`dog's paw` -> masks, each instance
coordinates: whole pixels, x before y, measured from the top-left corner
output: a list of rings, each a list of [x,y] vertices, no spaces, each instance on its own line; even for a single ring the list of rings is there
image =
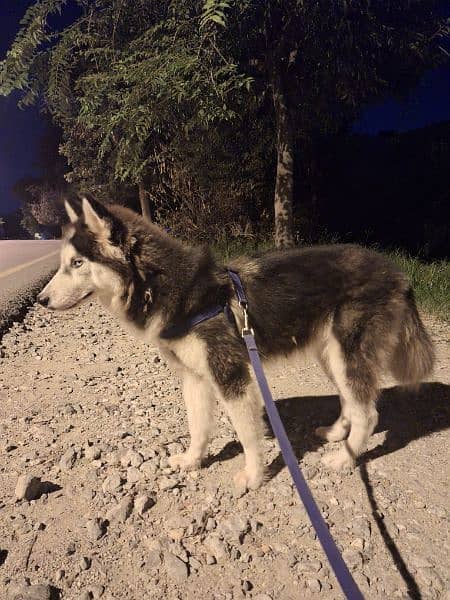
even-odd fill
[[[177,454],[170,456],[168,459],[169,464],[172,469],[176,469],[179,468],[184,471],[187,471],[199,469],[201,465],[201,460],[197,458],[192,457],[188,452],[184,452],[186,453]]]
[[[315,430],[315,435],[324,440],[331,442],[335,442],[344,440],[348,435],[348,431],[342,427],[337,427],[334,425],[330,426],[326,426],[318,427]]]
[[[251,473],[245,468],[236,473],[233,478],[234,484],[234,492],[235,496],[239,497],[246,493],[246,491],[251,490],[255,490],[259,488],[263,482],[264,478],[264,472],[262,471]]]
[[[348,471],[352,470],[355,466],[355,461],[349,453],[347,449],[344,448],[336,452],[327,454],[320,461],[328,468],[338,471]]]

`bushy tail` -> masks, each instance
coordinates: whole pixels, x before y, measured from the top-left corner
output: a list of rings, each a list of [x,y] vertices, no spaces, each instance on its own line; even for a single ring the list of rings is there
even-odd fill
[[[398,342],[393,353],[390,366],[392,373],[397,380],[402,383],[414,383],[422,380],[432,373],[435,358],[433,344],[420,318],[416,305],[412,288],[407,293],[404,319],[400,326],[399,337]]]

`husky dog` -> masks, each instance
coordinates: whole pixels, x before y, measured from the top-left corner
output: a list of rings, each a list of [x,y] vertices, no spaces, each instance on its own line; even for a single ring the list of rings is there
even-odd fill
[[[170,457],[170,466],[185,469],[198,468],[207,451],[216,400],[223,403],[244,449],[245,466],[234,478],[240,490],[255,489],[262,483],[264,475],[262,444],[264,429],[260,396],[252,379],[246,349],[240,334],[243,318],[226,268],[218,264],[208,250],[188,246],[169,236],[164,230],[128,209],[117,205],[104,206],[93,199],[84,197],[80,211],[65,203],[70,222],[63,237],[60,268],[38,297],[39,302],[50,309],[67,310],[93,295],[115,315],[132,334],[146,342],[156,344],[169,364],[181,377],[190,433],[190,445],[186,453]],[[339,450],[324,457],[325,464],[336,469],[352,467],[366,445],[377,423],[376,402],[383,370],[389,372],[401,383],[417,383],[431,373],[434,358],[433,347],[418,314],[411,287],[405,275],[382,255],[354,245],[331,245],[267,253],[253,258],[241,257],[227,265],[240,274],[248,298],[250,323],[263,359],[292,354],[303,348],[309,347],[339,391],[342,412],[334,424],[317,428],[316,434],[327,441],[346,441]],[[228,306],[235,319],[223,312],[191,328],[182,327],[193,317],[217,305]],[[177,333],[173,336],[165,335],[170,328]]]

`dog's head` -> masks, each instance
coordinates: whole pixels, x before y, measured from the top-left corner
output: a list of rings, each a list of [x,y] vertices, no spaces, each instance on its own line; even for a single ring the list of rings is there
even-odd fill
[[[129,236],[124,222],[110,210],[92,198],[83,197],[80,214],[77,213],[71,204],[65,203],[70,222],[66,227],[63,235],[60,265],[58,271],[38,296],[38,302],[51,309],[60,310],[68,309],[95,295],[108,299],[110,304],[112,300],[122,298],[126,291],[127,281],[129,284],[129,263],[126,256],[134,239]]]

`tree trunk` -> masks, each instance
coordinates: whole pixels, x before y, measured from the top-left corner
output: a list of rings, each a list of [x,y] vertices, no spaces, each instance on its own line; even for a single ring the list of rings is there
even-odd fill
[[[142,215],[150,221],[152,220],[151,215],[149,204],[149,199],[142,182],[138,183],[139,197]]]
[[[272,81],[273,99],[276,122],[276,129],[277,167],[274,200],[275,224],[274,235],[276,248],[286,248],[295,246],[293,228],[293,185],[294,147],[293,132],[286,97],[284,92],[280,75],[274,65],[272,72]]]

